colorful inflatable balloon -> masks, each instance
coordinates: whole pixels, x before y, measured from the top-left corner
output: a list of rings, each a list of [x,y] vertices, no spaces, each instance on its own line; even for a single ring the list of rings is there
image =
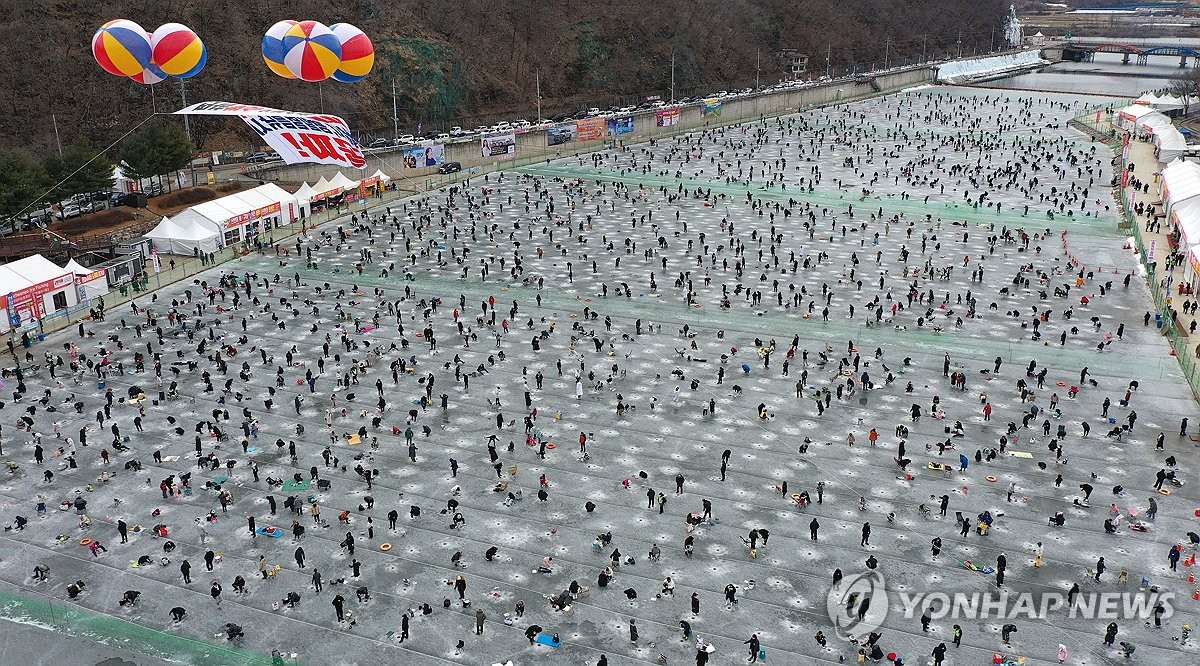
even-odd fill
[[[125,19],[117,19],[105,23],[95,34],[92,41],[92,50],[97,63],[108,73],[119,76],[132,76],[140,74],[152,63],[152,50],[149,37],[145,30],[136,22]]]
[[[263,38],[261,52],[265,63],[274,74],[287,79],[297,78],[288,69],[284,62],[286,52],[284,39],[290,29],[299,22],[292,20],[283,20],[273,25],[265,34]]]
[[[328,27],[341,43],[341,64],[332,75],[335,80],[344,83],[352,83],[362,79],[369,73],[373,66],[374,58],[374,48],[369,38],[358,27],[345,23],[338,23]]]
[[[327,26],[317,21],[302,21],[289,28],[284,38],[285,55],[284,63],[291,74],[307,82],[320,82],[332,76],[339,66],[341,59],[341,43]]]
[[[167,78],[167,74],[160,69],[157,65],[150,64],[143,70],[129,77],[135,82],[147,85],[152,85],[161,82]]]
[[[157,28],[151,36],[153,62],[163,73],[180,78],[189,78],[200,72],[206,64],[207,55],[205,46],[198,36],[189,28],[179,23],[168,23]]]

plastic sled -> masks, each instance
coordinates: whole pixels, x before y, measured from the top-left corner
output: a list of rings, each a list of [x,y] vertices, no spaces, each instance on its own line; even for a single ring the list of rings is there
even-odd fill
[[[960,562],[963,567],[975,571],[990,575],[995,573],[995,568],[991,566],[979,566],[972,563],[970,560]]]
[[[556,641],[553,635],[542,632],[537,635],[535,639],[536,643],[555,648],[559,647],[562,641]]]

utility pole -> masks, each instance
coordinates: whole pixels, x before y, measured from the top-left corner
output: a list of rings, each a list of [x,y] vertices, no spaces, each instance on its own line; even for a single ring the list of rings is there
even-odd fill
[[[672,50],[671,59],[671,72],[670,95],[670,100],[673,104],[675,100],[675,55]]]
[[[183,117],[186,135],[193,148],[192,158],[189,159],[190,180],[190,184],[194,186],[196,184],[195,179],[195,174],[194,155],[195,145],[190,130],[189,116],[185,113]],[[181,99],[184,107],[187,107],[186,94],[186,90],[185,79],[179,79],[179,83],[181,94]]]
[[[756,65],[756,80],[755,91],[757,92],[760,88],[761,64],[761,48],[757,50]]]
[[[958,54],[958,58],[962,58],[962,49],[961,32],[959,32],[957,38]]]
[[[398,107],[396,85],[395,77],[393,75],[392,80],[393,113],[394,134],[393,138],[398,140],[399,135],[398,132]]]
[[[535,70],[535,84],[537,101],[537,120],[539,123],[543,120],[541,108],[541,101],[542,97],[540,93],[540,70]]]
[[[994,42],[995,26],[992,26],[991,30],[991,34],[989,52],[994,52],[995,48],[994,47]]]
[[[922,63],[927,62],[926,54],[927,52],[927,34],[923,36],[922,59]]]
[[[890,52],[890,36],[886,38],[885,45],[885,63],[884,70],[888,69],[889,60]]]
[[[58,129],[56,120],[56,116],[52,113],[52,119],[56,140],[57,148],[60,159],[63,157],[63,153]]]
[[[828,79],[831,75],[831,43],[827,43],[826,71],[826,76]]]

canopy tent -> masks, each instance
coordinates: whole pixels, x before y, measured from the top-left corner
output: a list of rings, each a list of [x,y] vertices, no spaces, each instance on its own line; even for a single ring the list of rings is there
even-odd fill
[[[155,250],[164,253],[193,256],[197,250],[203,253],[216,252],[220,247],[220,232],[216,222],[205,217],[192,209],[187,209],[172,219],[165,216],[154,229],[143,236],[150,239]]]
[[[65,265],[65,270],[69,271],[75,276],[74,280],[81,300],[101,297],[109,293],[109,288],[106,271],[102,269],[94,270],[83,266],[72,259]]]
[[[1146,106],[1157,111],[1171,111],[1183,109],[1184,105],[1183,100],[1179,97],[1167,94],[1161,96],[1151,92],[1147,92],[1132,102],[1136,105]]]
[[[303,204],[307,204],[311,202],[315,193],[314,189],[305,182],[304,182],[297,191],[292,195],[299,202]]]
[[[339,171],[329,182],[333,186],[341,189],[342,191],[357,188],[359,185],[359,181],[355,180],[351,180]]]
[[[14,273],[31,285],[59,279],[65,275],[70,275],[73,279],[73,274],[69,271],[58,266],[39,254],[5,264],[2,267]]]
[[[193,206],[175,216],[174,220],[165,220],[146,237],[155,240],[155,247],[161,251],[179,254],[192,254],[196,251],[213,252],[220,247],[253,237],[254,235],[299,218],[300,211],[295,197],[276,185],[266,184]]]
[[[380,182],[385,183],[389,182],[393,179],[384,173],[380,170],[378,170],[370,176],[373,178],[377,178]]]
[[[1135,104],[1124,108],[1115,113],[1113,121],[1122,128],[1128,131],[1134,131],[1138,120],[1143,116],[1154,112],[1154,110],[1147,106]]]
[[[1137,105],[1154,107],[1152,106],[1159,100],[1159,97],[1153,92],[1147,92],[1132,101],[1132,104]]]
[[[1168,117],[1156,111],[1144,115],[1137,120],[1135,134],[1141,138],[1167,128],[1172,127],[1172,122]]]
[[[312,187],[314,193],[310,201],[318,201],[331,196],[335,196],[341,193],[342,188],[333,184],[322,176]]]
[[[1177,159],[1162,170],[1160,178],[1160,192],[1165,214],[1170,214],[1173,207],[1178,205],[1182,202],[1200,195],[1200,166],[1195,163]]]
[[[1188,148],[1186,140],[1180,131],[1174,125],[1159,131],[1155,131],[1154,140],[1160,162],[1168,163],[1180,157]]]
[[[279,201],[280,207],[281,223],[287,224],[307,215],[308,200],[300,201],[296,195],[288,192],[274,183],[267,183],[254,189],[269,197],[271,201]]]

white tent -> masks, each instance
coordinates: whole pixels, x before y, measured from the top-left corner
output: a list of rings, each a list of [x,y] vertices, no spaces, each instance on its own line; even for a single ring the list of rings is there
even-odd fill
[[[385,183],[389,182],[393,179],[384,173],[380,169],[370,176],[379,179],[379,182]]]
[[[156,227],[143,237],[151,240],[154,249],[162,253],[192,256],[196,250],[206,253],[215,252],[220,246],[220,233],[214,222],[197,213],[191,208],[177,215],[175,219],[164,217]]]
[[[1137,136],[1144,137],[1166,128],[1172,127],[1172,122],[1168,117],[1158,112],[1151,112],[1140,117],[1136,122],[1136,128],[1135,132]]]
[[[81,300],[88,300],[104,296],[109,293],[109,289],[106,271],[95,271],[80,264],[72,258],[64,268],[74,274],[76,286]]]
[[[314,194],[312,200],[320,200],[330,196],[334,196],[341,193],[341,189],[322,176],[312,187]]]
[[[339,171],[330,181],[330,184],[335,187],[339,188],[343,191],[357,188],[360,181],[355,180],[351,180]]]
[[[1181,245],[1185,247],[1190,246],[1200,245],[1200,198],[1192,198],[1174,206],[1170,214],[1170,223],[1181,231]]]
[[[316,191],[304,181],[300,187],[293,195],[297,200],[299,202],[306,204],[310,203]]]
[[[1134,100],[1134,104],[1146,106],[1157,111],[1172,111],[1182,109],[1184,105],[1181,98],[1167,94],[1159,96],[1154,93],[1146,93]]]
[[[0,266],[0,306],[5,312],[0,318],[0,333],[10,330],[12,318],[28,322],[77,304],[79,300],[74,284],[74,274],[60,267],[39,254],[17,260]]]
[[[1188,148],[1186,140],[1180,131],[1174,125],[1159,131],[1155,131],[1154,140],[1158,154],[1159,162],[1169,163],[1182,155]]]
[[[1147,106],[1134,104],[1115,112],[1113,122],[1128,131],[1133,131],[1136,127],[1136,122],[1143,116],[1155,111]]]
[[[1200,165],[1182,160],[1176,160],[1161,170],[1160,185],[1160,193],[1165,213],[1170,215],[1172,208],[1187,200],[1200,195]]]
[[[307,216],[308,200],[301,201],[295,194],[288,192],[274,183],[267,183],[254,189],[256,189],[272,200],[280,203],[280,215],[282,224],[286,224]]]

